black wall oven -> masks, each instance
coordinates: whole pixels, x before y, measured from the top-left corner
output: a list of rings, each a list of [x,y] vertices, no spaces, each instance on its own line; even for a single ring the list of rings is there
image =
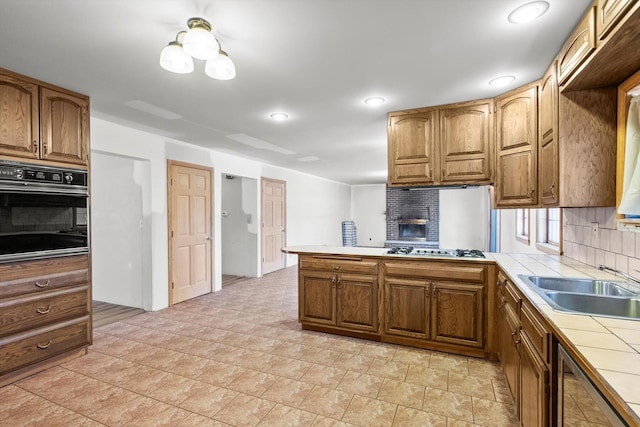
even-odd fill
[[[89,200],[87,171],[67,168],[60,168],[5,161],[0,161],[0,262],[24,260],[84,253],[89,251],[88,229],[89,225],[88,198]]]

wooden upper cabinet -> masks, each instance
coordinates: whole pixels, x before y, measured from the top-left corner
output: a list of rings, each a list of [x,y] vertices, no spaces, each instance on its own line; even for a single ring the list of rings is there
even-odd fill
[[[490,157],[491,145],[491,128],[490,113],[493,105],[491,100],[483,100],[456,105],[440,110],[441,183],[489,183],[491,179]]]
[[[596,48],[595,31],[595,23],[596,7],[592,6],[571,34],[560,51],[558,58],[558,79],[560,84],[564,84]]]
[[[598,41],[604,40],[613,28],[620,20],[631,6],[634,4],[635,0],[597,0],[597,7],[596,20],[595,24],[598,38]]]
[[[495,187],[496,207],[514,207],[526,205],[535,205],[537,201],[537,99],[537,85],[528,85],[496,98],[496,178]]]
[[[410,114],[398,113],[390,113],[389,118],[388,136],[389,178],[389,185],[434,184],[435,130],[436,111],[425,111]]]
[[[558,89],[555,64],[554,62],[541,81],[538,90],[539,97],[538,136],[539,145],[538,156],[538,186],[541,205],[557,205],[559,201],[559,164],[558,119]]]
[[[42,164],[41,160],[52,162],[70,164],[85,167],[89,164],[89,98],[85,96],[46,84],[12,72],[0,69],[0,155],[18,160],[31,159]]]
[[[41,157],[48,160],[85,165],[87,164],[87,146],[89,121],[88,114],[88,99],[75,96],[45,87],[41,87],[40,98],[41,130]]]
[[[14,156],[28,158],[38,158],[39,144],[39,136],[38,87],[35,83],[19,79],[13,76],[0,73],[0,155]]]

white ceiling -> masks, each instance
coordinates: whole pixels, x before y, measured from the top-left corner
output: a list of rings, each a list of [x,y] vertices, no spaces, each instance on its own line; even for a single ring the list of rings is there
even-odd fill
[[[367,184],[387,182],[386,112],[488,97],[540,78],[591,1],[587,0],[551,0],[548,12],[532,24],[514,25],[507,21],[508,12],[529,0],[58,0],[0,0],[0,67],[90,95],[93,116],[179,140],[346,183]],[[213,80],[204,74],[204,62],[196,60],[196,72],[186,75],[171,74],[159,66],[159,53],[195,15],[211,21],[216,35],[236,65],[238,77],[230,81]],[[518,79],[504,90],[486,85],[492,77],[512,73]],[[373,95],[386,97],[387,102],[377,108],[366,106],[362,100]],[[278,111],[288,112],[290,119],[275,123],[268,114]],[[166,110],[168,118],[140,110],[142,105]],[[311,163],[298,160],[312,156],[320,159]]]

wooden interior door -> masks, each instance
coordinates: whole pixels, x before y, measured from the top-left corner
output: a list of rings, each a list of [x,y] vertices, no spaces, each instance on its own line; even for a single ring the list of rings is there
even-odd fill
[[[212,209],[212,169],[205,167],[173,161],[168,161],[169,177],[168,183],[169,187],[169,267],[170,289],[170,304],[174,304],[208,293],[212,292],[212,223],[211,219]]]
[[[262,220],[261,238],[262,246],[262,274],[266,274],[281,269],[285,267],[285,257],[281,250],[284,246],[286,241],[286,183],[283,181],[265,178],[262,178],[261,185],[261,194],[262,200],[261,204]]]

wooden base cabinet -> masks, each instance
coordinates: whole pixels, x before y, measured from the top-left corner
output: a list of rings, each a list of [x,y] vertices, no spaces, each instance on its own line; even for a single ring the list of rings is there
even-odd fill
[[[66,356],[82,354],[92,342],[91,293],[88,255],[81,255],[22,262],[0,264],[0,356],[0,386],[4,385],[52,366],[54,361],[59,361]]]
[[[476,356],[485,357],[485,324],[486,286],[487,268],[484,264],[408,261],[382,261],[384,292],[383,298],[384,312],[383,341],[415,346]]]
[[[515,287],[503,273],[499,271],[496,291],[499,313],[497,317],[499,357],[507,382],[513,395],[521,425],[525,427],[543,427],[549,425],[551,420],[549,411],[551,399],[550,392],[550,346],[551,334],[545,326],[540,316],[536,314],[532,306],[521,297]]]
[[[299,266],[299,320],[305,326],[335,327],[347,331],[367,332],[378,333],[378,262],[354,258],[348,258],[301,256]]]

